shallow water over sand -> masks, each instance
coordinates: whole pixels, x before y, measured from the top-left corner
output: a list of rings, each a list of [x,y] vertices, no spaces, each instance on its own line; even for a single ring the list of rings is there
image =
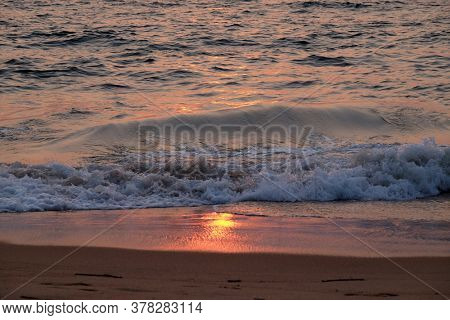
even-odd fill
[[[445,197],[432,200],[397,203],[372,202],[366,203],[357,202],[325,204],[313,203],[292,204],[268,203],[242,203],[231,206],[206,206],[194,208],[176,208],[100,211],[54,212],[0,215],[0,241],[19,244],[108,247],[149,250],[205,251],[235,253],[240,252],[271,252],[280,253],[378,257],[383,256],[449,256],[449,201]],[[423,209],[432,205],[434,212],[428,212]]]

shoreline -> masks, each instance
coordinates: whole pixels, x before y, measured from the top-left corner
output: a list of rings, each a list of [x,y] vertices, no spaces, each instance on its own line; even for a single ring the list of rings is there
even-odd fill
[[[307,255],[272,253],[223,253],[180,251],[150,251],[109,248],[85,247],[78,250],[6,298],[11,299],[195,299],[439,299],[450,297],[450,257],[410,257],[392,258],[401,268],[384,258]],[[0,274],[1,284],[0,295],[4,297],[77,248],[75,247],[15,245],[0,242]]]
[[[416,219],[430,203],[407,202],[400,204],[377,203],[317,204],[313,207],[325,213],[323,217],[314,216],[315,212],[306,205],[294,203],[243,203],[231,205],[167,208],[156,208],[133,210],[107,210],[60,212],[37,212],[22,214],[0,214],[0,242],[22,245],[63,246],[87,246],[155,251],[173,251],[239,253],[259,252],[310,255],[376,257],[381,253],[388,257],[450,256],[448,233],[448,198],[433,202],[434,210],[429,216],[435,219],[420,222]]]

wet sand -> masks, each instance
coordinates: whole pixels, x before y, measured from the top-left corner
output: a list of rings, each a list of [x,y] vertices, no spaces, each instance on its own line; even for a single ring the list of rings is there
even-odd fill
[[[395,262],[426,283],[420,281],[386,259],[302,255],[237,253],[233,254],[188,252],[148,251],[90,247],[80,249],[55,265],[54,263],[74,251],[75,247],[23,246],[1,243],[0,248],[0,295],[8,299],[440,299],[450,296],[450,257],[393,258]]]
[[[239,203],[230,205],[170,208],[157,208],[126,210],[104,210],[59,212],[5,213],[0,214],[0,242],[22,245],[103,247],[152,251],[192,251],[230,253],[278,253],[285,254],[365,257],[380,257],[380,253],[389,257],[450,256],[448,233],[449,227],[448,206],[449,202],[446,197],[432,200],[395,203],[380,202],[364,203],[333,203],[329,204],[315,203]],[[317,211],[323,212],[322,216],[317,216]]]
[[[268,299],[439,299],[450,296],[450,257],[448,245],[447,199],[434,199],[430,220],[417,220],[417,216],[428,203],[418,201],[393,204],[379,202],[365,204],[339,203],[332,205],[310,204],[324,213],[324,217],[310,216],[302,204],[247,203],[212,207],[144,209],[137,210],[52,212],[0,215],[0,296],[10,299]],[[369,218],[368,211],[376,218]]]

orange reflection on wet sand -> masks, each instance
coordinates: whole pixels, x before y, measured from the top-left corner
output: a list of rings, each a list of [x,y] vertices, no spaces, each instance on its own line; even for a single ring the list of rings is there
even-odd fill
[[[234,228],[236,228],[238,224],[237,222],[233,220],[233,215],[229,213],[212,213],[204,216],[203,219],[205,222],[203,226],[208,238],[213,239],[221,239],[226,237],[233,233]]]
[[[339,223],[363,240],[380,249],[389,256],[449,256],[448,241],[440,240],[445,238],[446,225],[442,223],[448,216],[448,202],[447,197],[433,203],[435,207],[427,220],[430,226],[425,229],[411,226],[407,219],[411,219],[415,215],[423,217],[424,208],[429,207],[429,200],[422,202],[404,202],[392,204],[387,202],[310,204],[288,203],[242,203],[231,206],[184,208],[156,208],[133,210],[117,210],[54,212],[37,212],[17,215],[5,213],[0,215],[0,242],[30,245],[85,246],[120,248],[144,250],[191,251],[204,251],[230,253],[251,253],[268,252],[302,254],[373,256],[376,254],[324,218],[307,216],[309,206],[313,206],[330,216],[340,217]],[[389,219],[394,209],[397,221],[393,226]],[[386,230],[386,222],[397,232]],[[295,217],[301,211],[305,216]],[[269,216],[270,213],[279,216]]]
[[[170,249],[180,250],[207,251],[234,252],[250,251],[250,245],[244,235],[238,231],[241,224],[238,220],[237,216],[230,213],[209,212],[209,213],[202,214],[195,229],[191,229],[189,234],[185,234],[177,241],[170,246]]]

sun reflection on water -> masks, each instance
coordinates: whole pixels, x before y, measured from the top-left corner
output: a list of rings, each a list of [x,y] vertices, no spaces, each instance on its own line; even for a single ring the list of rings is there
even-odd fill
[[[207,238],[214,239],[222,239],[228,237],[232,233],[234,228],[237,226],[237,222],[233,219],[233,215],[229,213],[218,213],[214,212],[203,217],[205,221],[204,226]]]
[[[224,252],[247,252],[252,251],[252,247],[246,235],[246,231],[247,218],[226,212],[219,212],[211,211],[205,213],[190,215],[188,219],[190,222],[183,225],[182,229],[177,229],[177,235],[169,241],[165,240],[161,248],[167,250],[184,250],[201,251]]]

